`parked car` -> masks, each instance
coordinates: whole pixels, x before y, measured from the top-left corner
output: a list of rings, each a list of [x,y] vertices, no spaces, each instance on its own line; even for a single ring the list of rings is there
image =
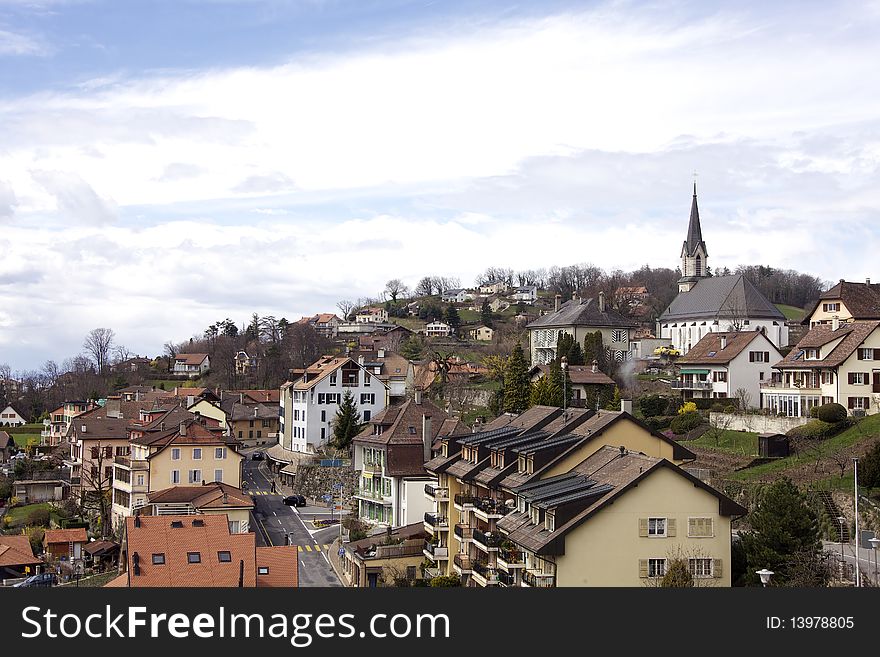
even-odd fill
[[[260,461],[264,460],[264,453],[259,451],[256,451],[252,453],[251,459],[255,461]]]
[[[283,502],[285,505],[297,507],[306,505],[306,500],[304,496],[300,495],[291,495],[283,498]]]
[[[13,587],[49,587],[57,584],[57,575],[54,573],[43,573],[28,577],[28,578],[21,582],[14,584]]]

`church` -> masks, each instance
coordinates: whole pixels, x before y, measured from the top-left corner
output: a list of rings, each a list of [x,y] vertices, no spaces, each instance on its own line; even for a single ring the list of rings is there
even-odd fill
[[[777,347],[787,347],[789,338],[785,317],[753,284],[740,274],[724,276],[713,276],[708,267],[708,251],[702,235],[697,198],[695,183],[687,235],[681,250],[681,277],[678,282],[679,293],[657,320],[656,336],[667,341],[684,355],[707,333],[760,330]]]

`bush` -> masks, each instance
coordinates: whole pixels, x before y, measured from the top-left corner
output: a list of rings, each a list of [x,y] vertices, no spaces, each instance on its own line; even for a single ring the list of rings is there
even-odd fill
[[[738,409],[735,405],[730,404],[723,407],[723,412],[729,414],[736,413]]]
[[[693,587],[693,578],[689,570],[688,563],[684,558],[678,558],[670,561],[669,566],[659,585],[664,588],[682,588]]]
[[[44,536],[44,530],[41,528],[34,527],[36,528],[31,528],[26,532],[33,552],[39,555],[42,551],[42,544]]]
[[[719,402],[714,402],[710,407],[711,412],[716,412],[718,413],[723,412],[725,407]]]
[[[818,412],[819,406],[811,406],[809,410],[809,417],[812,418],[818,418]]]
[[[861,460],[859,467],[859,475],[860,483],[869,488],[880,487],[880,441],[876,441]]]
[[[668,400],[660,395],[656,394],[643,397],[639,399],[639,407],[644,417],[649,418],[663,415],[666,410],[668,404]]]
[[[792,438],[814,439],[826,439],[834,436],[840,433],[850,426],[851,422],[846,419],[840,422],[832,423],[828,423],[818,420],[812,420],[802,426],[796,427],[788,431],[786,435]]]
[[[27,516],[27,524],[31,526],[45,527],[49,525],[50,515],[49,511],[44,508],[38,508],[29,512]]]
[[[660,431],[669,427],[674,417],[672,416],[657,416],[655,417],[649,417],[644,420],[646,426],[655,431]]]
[[[461,580],[459,576],[447,575],[449,576],[438,576],[431,579],[430,584],[431,587],[461,587]]]
[[[816,417],[820,420],[827,423],[837,423],[846,420],[847,416],[847,409],[841,405],[836,403],[830,403],[819,406],[818,408]]]
[[[696,403],[692,401],[689,401],[682,404],[678,411],[677,410],[678,415],[682,415],[698,411]]]
[[[672,420],[670,424],[670,428],[674,434],[679,435],[685,434],[699,426],[703,421],[702,417],[697,411],[690,411],[679,415]]]

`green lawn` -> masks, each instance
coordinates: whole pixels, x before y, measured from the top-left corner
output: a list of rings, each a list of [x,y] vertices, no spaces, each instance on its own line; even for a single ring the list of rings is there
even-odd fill
[[[17,446],[21,448],[31,445],[40,445],[40,438],[39,434],[27,433],[23,434],[19,433],[10,433]]]
[[[188,387],[202,387],[200,380],[196,379],[188,380],[165,380],[157,379],[148,381],[143,385],[152,386],[169,391],[173,391],[175,387],[183,388]]]
[[[776,308],[780,310],[788,320],[802,320],[805,314],[805,309],[783,304],[775,304]]]
[[[50,512],[51,518],[57,523],[58,517],[52,505],[48,503],[40,503],[23,506],[13,508],[7,511],[4,518],[4,523],[6,518],[9,519],[8,524],[12,526],[26,525],[28,516],[33,510],[44,509]]]
[[[119,576],[119,575],[114,569],[114,571],[82,578],[77,583],[76,579],[58,586],[77,587],[103,587],[110,581]]]
[[[725,430],[719,432],[711,429],[699,438],[688,443],[689,445],[747,456],[757,456],[757,434],[748,432]]]
[[[829,455],[863,441],[876,440],[880,435],[880,415],[872,415],[863,419],[860,423],[829,439],[814,442],[816,446],[821,449],[823,458]],[[800,466],[815,461],[816,455],[811,449],[797,455],[775,460],[771,462],[733,473],[731,478],[746,481],[757,479],[769,474],[780,472],[790,468]]]

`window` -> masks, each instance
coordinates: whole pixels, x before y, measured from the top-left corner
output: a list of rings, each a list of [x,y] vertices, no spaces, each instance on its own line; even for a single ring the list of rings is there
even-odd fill
[[[321,422],[326,422],[326,412],[327,411],[323,410],[321,412]]]
[[[261,575],[268,575],[269,573],[269,567],[265,566],[259,566],[258,569],[258,574]]]
[[[165,565],[165,553],[153,553],[152,556],[152,565]]]
[[[820,358],[820,350],[817,348],[809,348],[805,350],[805,360],[816,360]]]
[[[187,561],[192,564],[197,563],[201,563],[200,552],[187,552]]]
[[[200,483],[202,479],[201,473],[201,469],[189,470],[189,483]]]
[[[628,332],[625,330],[616,329],[612,331],[612,342],[619,343],[628,341]]]
[[[326,428],[322,427],[321,430],[321,437],[320,435],[321,440],[324,440],[326,435]]]
[[[254,431],[253,430],[249,430],[249,434],[248,437],[249,439],[253,439],[254,435]]]
[[[263,421],[262,419],[262,427],[266,428],[270,427],[270,420],[268,420],[264,419]]]
[[[375,393],[362,393],[360,397],[360,402],[362,405],[369,404],[371,405],[375,403]]]
[[[258,439],[262,437],[262,431],[257,429],[256,436]]]
[[[228,526],[229,524],[229,530],[230,534],[235,534],[240,533],[240,525],[241,521],[237,520],[233,521],[229,521]]]
[[[144,475],[142,474],[138,474],[137,477],[137,485],[139,486],[143,486],[145,482]]]
[[[688,561],[689,571],[693,578],[708,578],[713,576],[713,559],[709,558],[690,558]]]
[[[238,438],[241,439],[243,438],[243,431],[239,430],[238,433]]]
[[[416,428],[413,426],[409,426],[408,429],[410,435],[416,435]]]
[[[178,470],[172,470],[170,480],[171,478],[171,484],[179,484],[180,482],[180,471]]]
[[[192,456],[193,460],[201,460],[202,456],[202,449],[200,448],[194,448],[193,451]]]
[[[710,537],[714,536],[714,532],[713,519],[704,517],[702,518],[689,518],[688,529],[688,537]]]
[[[727,371],[713,371],[713,382],[727,382]]]
[[[666,573],[666,558],[652,558],[648,560],[648,571],[647,576],[652,578],[657,577],[663,577]]]
[[[249,427],[253,427],[254,426],[254,422],[253,420],[249,420]]]
[[[324,393],[318,393],[318,399],[317,403],[320,404],[325,404],[327,395]]]
[[[329,377],[329,385],[332,386],[336,386],[337,384],[337,373],[333,372]]]
[[[300,413],[298,409],[296,410],[294,410],[294,415],[293,419],[295,420],[299,420],[300,419],[299,415]]]
[[[770,357],[769,352],[765,351],[749,351],[749,362],[770,362]]]
[[[218,551],[218,561],[222,563],[227,563],[231,562],[231,553],[228,551]]]
[[[848,383],[851,385],[864,385],[869,383],[870,381],[869,373],[861,372],[852,372],[848,374]]]
[[[648,523],[648,536],[655,536],[662,537],[666,535],[666,518],[649,518]]]
[[[366,371],[364,374],[364,384],[362,384],[366,387],[370,387],[371,378],[370,374]]]
[[[838,312],[840,309],[840,302],[834,303],[823,303],[823,312]]]
[[[180,455],[181,451],[180,448],[172,448],[171,453],[171,459],[174,460],[180,460]]]
[[[215,449],[215,459],[220,460],[224,460],[226,457],[226,448],[220,447],[216,448]]]
[[[852,410],[867,410],[870,405],[870,399],[866,397],[848,397],[848,408]]]
[[[222,482],[223,480],[223,470],[221,469],[215,469],[214,472],[214,481],[217,482]]]
[[[364,422],[368,422],[371,418],[371,411],[367,410],[363,411],[363,420]]]

